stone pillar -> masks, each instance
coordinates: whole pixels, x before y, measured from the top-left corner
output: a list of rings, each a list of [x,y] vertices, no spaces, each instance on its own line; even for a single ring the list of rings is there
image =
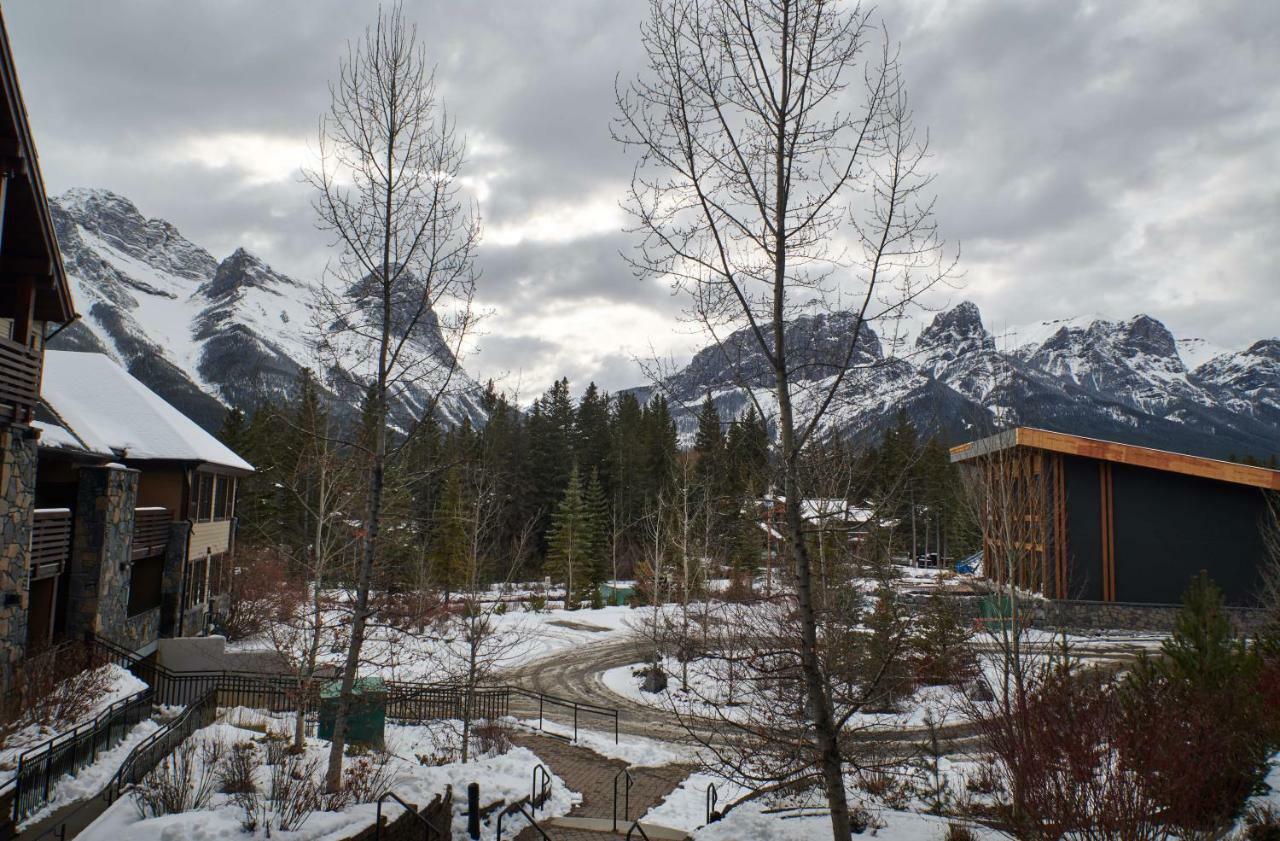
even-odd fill
[[[81,636],[90,631],[127,646],[137,647],[138,641],[129,639],[127,610],[130,580],[132,539],[139,472],[121,465],[110,465],[101,467],[82,467],[79,472],[79,483],[67,599],[67,633],[72,636]]]
[[[173,522],[164,558],[160,636],[169,637],[181,636],[182,589],[184,582],[183,573],[186,565],[191,525],[190,521],[182,520]]]
[[[24,656],[27,633],[28,583],[37,459],[37,440],[35,431],[27,427],[0,425],[0,691],[7,693],[11,687],[16,665]]]

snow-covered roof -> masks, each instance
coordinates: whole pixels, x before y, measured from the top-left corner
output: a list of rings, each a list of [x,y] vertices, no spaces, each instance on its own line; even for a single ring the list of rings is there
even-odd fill
[[[45,435],[53,434],[48,443],[54,446],[76,444],[63,439],[68,435],[90,452],[135,460],[171,460],[206,463],[250,472],[253,467],[186,416],[158,396],[104,354],[63,351],[45,351],[41,396],[46,405],[62,422],[63,426],[45,425]]]

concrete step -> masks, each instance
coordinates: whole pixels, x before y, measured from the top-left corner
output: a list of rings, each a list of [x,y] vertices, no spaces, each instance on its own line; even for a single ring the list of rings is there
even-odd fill
[[[632,822],[617,821],[618,831],[614,834],[612,818],[562,817],[553,817],[539,823],[544,827],[557,827],[574,830],[609,834],[624,838]],[[640,824],[650,841],[687,841],[690,837],[686,831],[642,821]],[[638,831],[632,838],[640,838]]]

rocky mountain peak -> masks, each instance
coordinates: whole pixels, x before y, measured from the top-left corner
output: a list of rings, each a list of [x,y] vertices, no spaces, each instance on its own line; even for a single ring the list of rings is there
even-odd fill
[[[984,326],[979,308],[972,301],[964,301],[950,309],[938,313],[929,325],[920,334],[916,342],[916,349],[924,351],[949,347],[959,353],[975,350],[995,350],[994,339]]]
[[[210,299],[216,301],[235,295],[245,289],[252,288],[274,291],[272,287],[285,283],[291,283],[288,279],[274,271],[260,259],[242,248],[237,248],[231,255],[218,264],[212,280],[202,287],[202,292]]]
[[[1177,343],[1171,331],[1161,322],[1145,314],[1140,314],[1116,326],[1116,330],[1119,347],[1128,350],[1178,360],[1178,367],[1182,367],[1178,352]]]
[[[217,268],[217,261],[206,251],[188,240],[170,223],[162,219],[144,217],[131,200],[105,189],[74,188],[51,200],[55,215],[60,211],[70,217],[70,221],[108,246],[158,269],[180,277],[199,280],[205,278]]]

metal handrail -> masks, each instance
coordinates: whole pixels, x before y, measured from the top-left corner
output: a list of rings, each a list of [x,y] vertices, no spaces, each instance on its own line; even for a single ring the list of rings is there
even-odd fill
[[[573,715],[573,732],[572,741],[577,741],[579,728],[579,713],[583,712],[612,719],[615,738],[615,743],[619,743],[619,711],[615,708],[606,707],[586,702],[580,702],[575,700],[514,686],[506,686],[507,693],[519,695],[539,702],[539,731],[544,729],[544,713],[546,704],[572,709]]]
[[[551,789],[551,776],[545,767],[539,763],[533,767],[531,775],[531,784],[530,805],[535,812],[546,803],[550,797]],[[542,784],[539,788],[540,777]]]
[[[427,840],[433,836],[443,841],[444,837],[440,830],[418,811],[416,806],[408,803],[391,791],[387,791],[378,798],[375,811],[375,841],[380,841],[382,829],[382,819],[381,812],[384,801],[388,798],[392,798],[427,828]]]
[[[625,776],[626,783],[624,791],[624,807],[623,818],[624,822],[629,820],[629,794],[633,783],[633,779],[627,768],[622,768],[615,776],[613,780],[613,806],[612,819],[613,823],[612,830],[615,834],[618,830],[617,808],[618,802],[618,783],[619,779]]]
[[[718,802],[718,792],[714,783],[709,783],[707,788],[706,797],[706,816],[705,825],[712,823],[713,819],[718,820],[720,816],[715,811],[715,807]]]
[[[534,828],[544,841],[550,841],[549,837],[537,822],[527,807],[527,800],[523,798],[510,804],[499,813],[496,828],[495,841],[502,841],[503,820],[507,815],[518,813],[525,817],[530,826]]]
[[[632,838],[632,834],[638,830],[641,836],[645,841],[649,841],[649,837],[641,824],[639,819],[637,819],[628,830],[626,836],[625,836],[628,841]]]

